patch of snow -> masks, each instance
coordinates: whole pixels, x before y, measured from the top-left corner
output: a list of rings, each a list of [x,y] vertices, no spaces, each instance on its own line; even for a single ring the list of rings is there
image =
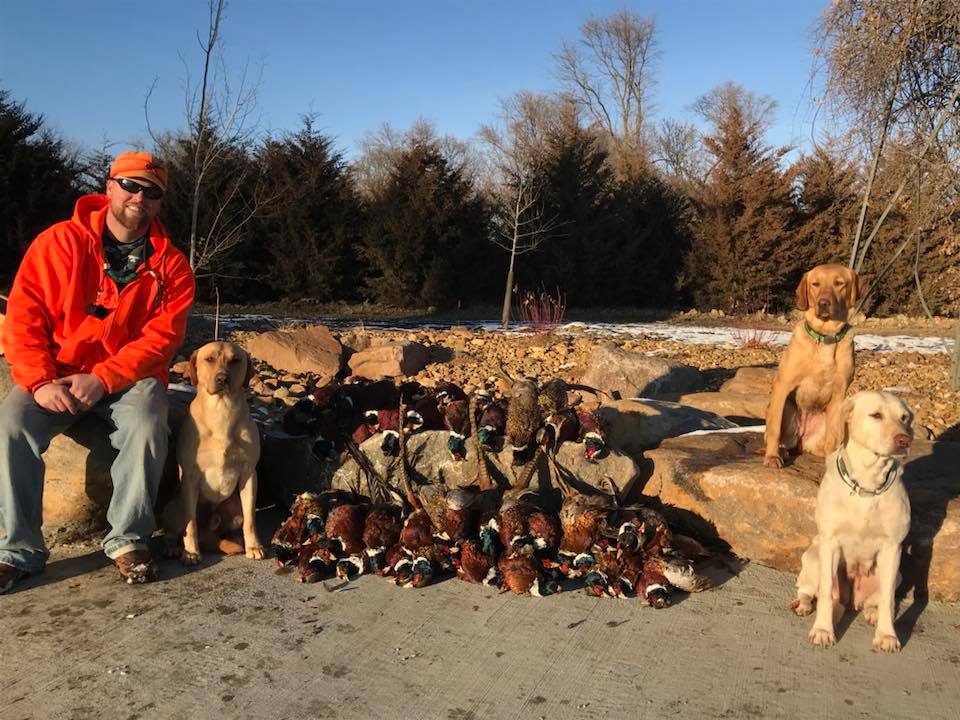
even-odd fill
[[[748,330],[732,327],[713,327],[647,322],[630,323],[584,322],[571,322],[553,328],[553,333],[561,335],[589,335],[597,337],[623,337],[656,339],[690,345],[711,345],[733,348],[742,347],[744,335],[756,332],[763,342],[776,346],[785,346],[793,332],[776,330]],[[370,329],[394,331],[445,330],[457,325],[475,331],[499,332],[509,335],[527,335],[534,332],[533,328],[516,324],[508,331],[501,330],[499,322],[447,323],[412,320],[399,322],[377,320],[361,323],[355,320],[288,318],[257,314],[220,316],[220,327],[236,328],[258,323],[281,325],[322,324],[335,331],[363,327]],[[954,341],[933,336],[923,337],[896,335],[883,336],[864,333],[855,335],[854,342],[857,349],[881,352],[918,352],[924,354],[952,353]],[[213,315],[202,314],[197,316],[212,321]]]
[[[735,348],[741,346],[744,330],[732,327],[712,327],[658,323],[571,323],[557,328],[555,332],[562,334],[576,334],[615,335],[651,338],[691,345],[712,345]],[[911,351],[929,354],[947,353],[952,352],[953,341],[936,337],[920,337],[896,335],[884,336],[863,333],[854,335],[854,344],[857,349],[881,352],[902,352]],[[763,341],[771,345],[786,345],[792,335],[791,331],[764,330],[759,332]]]
[[[168,383],[168,390],[183,392],[188,394],[195,395],[197,392],[197,387],[191,384],[179,383]]]
[[[691,431],[680,436],[680,437],[697,435],[718,434],[765,433],[765,425],[748,426],[719,429],[704,429]]]

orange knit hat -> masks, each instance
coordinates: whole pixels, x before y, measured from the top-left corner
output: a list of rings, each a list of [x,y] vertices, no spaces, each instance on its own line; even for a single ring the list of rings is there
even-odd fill
[[[140,179],[150,182],[165,191],[167,186],[167,169],[148,152],[136,152],[132,151],[122,153],[116,157],[110,169],[110,177],[122,177],[134,179]]]

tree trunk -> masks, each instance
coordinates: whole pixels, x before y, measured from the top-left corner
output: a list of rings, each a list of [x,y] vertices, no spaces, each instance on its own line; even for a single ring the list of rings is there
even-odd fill
[[[861,240],[865,218],[874,181],[884,146],[892,113],[893,96],[891,96],[886,112],[880,136],[871,166],[858,219],[858,223],[853,240],[851,253],[848,266],[851,270],[855,267]]]
[[[510,309],[510,305],[513,283],[515,258],[516,254],[516,238],[511,250],[509,266],[506,281],[501,318],[501,325],[504,330],[508,329],[509,325]]]
[[[196,272],[197,268],[196,263],[196,248],[197,244],[196,237],[196,232],[198,221],[199,199],[199,181],[197,180],[195,184],[192,202],[190,238],[189,257],[189,263],[192,271]]]
[[[960,309],[959,307],[955,323],[954,345],[953,354],[953,362],[950,383],[952,388],[956,389],[960,389]]]

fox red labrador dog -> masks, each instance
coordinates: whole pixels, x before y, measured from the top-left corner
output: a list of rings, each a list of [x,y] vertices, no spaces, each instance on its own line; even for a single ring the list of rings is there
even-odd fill
[[[777,468],[784,466],[784,453],[806,451],[823,457],[837,448],[842,430],[840,409],[854,372],[854,356],[853,339],[848,322],[849,313],[866,289],[866,280],[847,267],[837,264],[821,264],[805,273],[796,290],[797,307],[804,312],[803,320],[796,325],[775,376],[766,418],[764,465]]]

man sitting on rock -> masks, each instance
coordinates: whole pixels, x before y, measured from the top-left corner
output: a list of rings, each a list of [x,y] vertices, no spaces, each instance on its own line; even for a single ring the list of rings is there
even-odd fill
[[[104,417],[114,430],[109,439],[119,453],[111,468],[113,492],[107,515],[111,529],[102,546],[129,584],[155,580],[157,572],[147,544],[156,525],[153,510],[168,448],[166,380],[168,364],[184,337],[186,320],[195,292],[194,276],[185,257],[173,244],[157,217],[167,183],[167,170],[147,152],[125,152],[113,161],[104,194],[80,197],[72,218],[49,227],[32,242],[23,259],[10,292],[1,341],[16,384],[0,408],[0,594],[26,575],[41,572],[49,555],[41,533],[44,466],[41,456],[53,437],[90,412]]]

